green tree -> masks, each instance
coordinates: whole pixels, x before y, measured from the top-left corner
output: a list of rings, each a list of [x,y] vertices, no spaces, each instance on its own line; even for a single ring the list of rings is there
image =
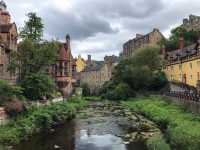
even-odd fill
[[[9,85],[10,84],[6,81],[0,80],[0,103],[1,105],[7,102],[8,101],[12,100],[14,97],[22,98],[23,93],[22,89],[23,90],[21,87],[17,86],[13,86]]]
[[[158,46],[154,46],[151,45],[147,46],[143,48],[141,48],[137,50],[136,51],[133,59],[131,59],[131,64],[133,64],[135,66],[147,66],[149,69],[153,70],[157,70],[161,69],[163,61],[159,53],[160,53],[160,47]]]
[[[112,80],[106,83],[101,90],[101,95],[106,98],[111,99],[125,99],[128,97],[134,96],[135,92],[148,91],[155,91],[159,90],[166,85],[167,81],[165,74],[161,71],[161,67],[163,62],[163,60],[160,56],[159,50],[157,46],[146,46],[145,48],[139,49],[136,52],[133,57],[129,59],[125,59],[119,62],[114,71],[113,74]]]
[[[82,91],[82,95],[85,96],[90,96],[91,92],[90,94],[90,90],[88,84],[84,83],[81,85]]]
[[[26,77],[22,82],[21,85],[23,87],[25,96],[29,99],[32,100],[38,100],[44,97],[49,97],[54,92],[55,88],[55,84],[53,80],[47,75],[39,73],[35,73],[27,76]]]
[[[191,44],[192,44],[198,40],[199,36],[199,31],[195,30],[188,31],[184,28],[180,26],[178,27],[177,27],[171,30],[171,34],[169,39],[167,40],[163,40],[162,43],[163,44],[165,45],[166,49],[170,51],[171,50],[175,50],[179,48],[179,40],[182,35],[185,41],[185,46],[187,46]]]
[[[17,70],[19,70],[20,75],[20,79],[23,80],[25,76],[31,73],[43,72],[45,73],[52,64],[55,64],[57,56],[57,51],[59,47],[59,46],[58,42],[54,41],[49,42],[45,41],[40,43],[35,43],[28,39],[25,39],[25,40],[19,43],[18,49],[19,49],[17,53],[15,52],[12,53],[11,62],[8,69],[12,72],[14,72]]]
[[[31,12],[27,14],[28,19],[29,20],[25,22],[25,26],[21,29],[20,33],[20,37],[24,40],[25,39],[29,39],[33,41],[36,41],[37,42],[41,40],[43,35],[43,30],[44,26],[42,22],[42,18],[38,17],[36,13]]]

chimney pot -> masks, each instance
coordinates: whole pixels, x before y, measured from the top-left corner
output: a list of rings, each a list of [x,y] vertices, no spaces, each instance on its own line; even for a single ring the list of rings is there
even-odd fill
[[[179,48],[182,49],[184,48],[184,45],[185,43],[183,35],[181,35],[179,41]]]

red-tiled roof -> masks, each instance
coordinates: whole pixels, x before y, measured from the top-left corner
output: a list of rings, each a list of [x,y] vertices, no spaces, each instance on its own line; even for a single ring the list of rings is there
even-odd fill
[[[58,61],[59,60],[67,60],[67,52],[64,46],[62,46],[59,51]]]

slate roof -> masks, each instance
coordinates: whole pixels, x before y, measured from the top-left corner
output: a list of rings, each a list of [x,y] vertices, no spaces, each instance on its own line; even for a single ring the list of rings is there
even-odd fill
[[[182,48],[184,49],[179,49],[169,52],[167,52],[167,59],[170,60],[175,61],[179,59],[183,59],[190,56],[196,55],[197,51],[198,51],[197,49],[199,45],[200,44],[197,43],[193,44],[189,46]]]
[[[87,65],[83,72],[97,71],[101,69],[103,67],[104,63],[103,61],[92,61],[92,63]]]

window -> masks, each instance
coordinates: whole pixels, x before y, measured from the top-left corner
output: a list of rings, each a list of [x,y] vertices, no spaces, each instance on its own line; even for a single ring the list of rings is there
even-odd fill
[[[179,70],[182,70],[182,64],[179,65]]]
[[[190,63],[190,69],[192,69],[192,63]]]
[[[200,61],[197,61],[197,66],[200,67]]]
[[[191,74],[190,77],[191,81],[193,77]]]
[[[181,73],[179,76],[179,80],[182,81],[183,79],[183,77]]]
[[[171,75],[171,82],[173,79],[173,75]]]
[[[57,77],[57,72],[58,68],[56,63],[55,68],[55,74]]]
[[[1,64],[0,67],[0,74],[2,77],[3,73],[3,64]]]
[[[67,76],[68,75],[67,68],[67,62],[65,62],[64,65],[64,75]]]

